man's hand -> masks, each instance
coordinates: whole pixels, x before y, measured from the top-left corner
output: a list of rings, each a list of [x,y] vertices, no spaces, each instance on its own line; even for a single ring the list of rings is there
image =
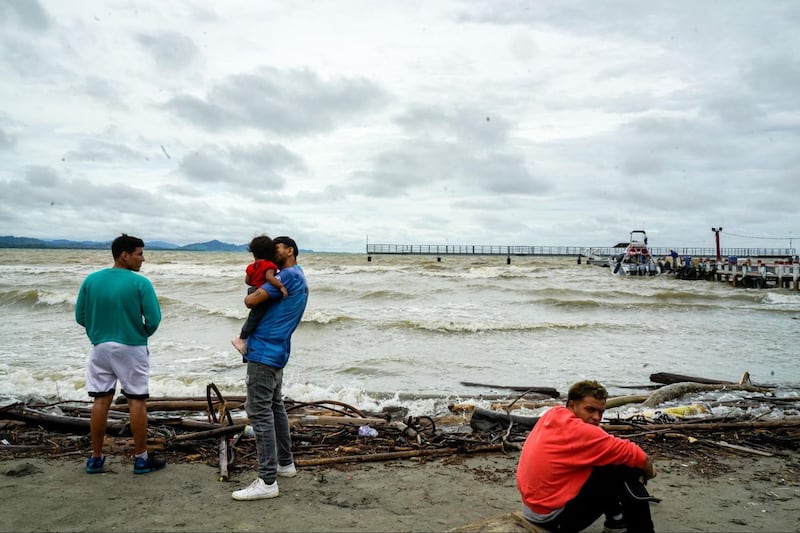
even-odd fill
[[[644,475],[645,479],[651,479],[656,477],[656,470],[654,465],[648,456],[642,468]]]

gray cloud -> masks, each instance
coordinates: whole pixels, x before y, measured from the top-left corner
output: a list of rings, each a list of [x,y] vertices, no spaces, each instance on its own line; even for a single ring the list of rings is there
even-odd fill
[[[136,39],[148,53],[161,70],[166,73],[184,69],[192,64],[198,56],[199,51],[192,39],[180,33],[173,31],[156,31],[156,32],[137,34]]]
[[[21,27],[34,32],[41,32],[47,30],[49,26],[49,20],[47,15],[40,3],[36,0],[4,0],[0,5],[0,22],[10,24],[17,22]]]
[[[493,113],[489,110],[480,110],[472,108],[454,107],[445,109],[439,106],[414,106],[395,119],[395,123],[401,126],[408,135],[433,139],[447,140],[474,145],[478,147],[494,146],[501,145],[507,142],[511,123],[498,113]]]
[[[42,166],[33,166],[28,168],[25,179],[32,187],[39,188],[48,188],[48,189],[57,185],[59,181],[59,177],[56,171],[50,167]]]
[[[181,95],[171,98],[164,107],[187,121],[210,130],[246,127],[272,133],[291,135],[328,131],[348,119],[375,110],[386,101],[387,96],[382,89],[363,78],[339,78],[325,81],[315,73],[307,69],[280,70],[268,67],[263,67],[252,73],[235,75],[209,89],[205,98],[186,95]]]
[[[417,140],[380,153],[374,160],[372,170],[353,173],[354,192],[368,197],[390,197],[409,194],[413,191],[426,190],[462,194],[480,192],[504,194],[543,194],[553,187],[547,181],[532,175],[521,155],[491,151],[476,151],[467,146],[454,142],[447,143],[422,140]]]
[[[112,80],[102,77],[89,74],[83,81],[83,85],[82,89],[90,96],[100,101],[117,109],[125,108],[127,106],[115,84]]]
[[[16,143],[17,139],[16,135],[11,134],[3,129],[0,129],[0,151],[5,150],[11,150]]]
[[[82,141],[78,149],[69,151],[65,153],[62,159],[66,161],[117,162],[121,163],[128,161],[142,161],[147,159],[146,155],[138,150],[129,147],[125,145],[95,139]]]
[[[262,143],[254,146],[235,146],[224,148],[214,145],[207,145],[186,155],[180,162],[179,170],[185,177],[207,183],[218,183],[227,184],[233,187],[243,187],[242,194],[250,194],[256,190],[280,190],[286,183],[282,173],[286,171],[303,171],[304,163],[298,156],[279,144]]]
[[[381,198],[410,194],[417,189],[460,194],[480,192],[494,194],[544,194],[553,187],[546,180],[533,175],[524,157],[515,149],[508,146],[511,134],[511,123],[498,113],[489,116],[474,109],[454,107],[448,109],[432,106],[415,106],[395,118],[395,123],[402,128],[406,140],[393,147],[383,150],[372,159],[372,170],[354,172],[352,176],[358,195]]]

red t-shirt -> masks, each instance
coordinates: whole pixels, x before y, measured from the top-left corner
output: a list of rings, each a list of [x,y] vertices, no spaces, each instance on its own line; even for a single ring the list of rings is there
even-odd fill
[[[257,259],[246,267],[247,280],[249,285],[256,287],[260,287],[266,283],[266,272],[271,269],[278,273],[278,267],[272,261],[260,259]]]
[[[618,464],[639,468],[643,467],[647,458],[646,453],[633,442],[610,435],[603,428],[584,422],[565,406],[556,406],[545,412],[527,437],[520,456],[517,472],[517,486],[524,504],[537,514],[547,514],[562,507],[576,496],[592,472],[593,467]]]

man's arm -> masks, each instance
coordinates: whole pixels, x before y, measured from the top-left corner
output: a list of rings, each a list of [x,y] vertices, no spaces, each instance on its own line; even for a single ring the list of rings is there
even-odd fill
[[[646,479],[653,479],[656,475],[656,470],[654,465],[649,457],[648,457],[645,462],[641,470],[642,470],[644,474]]]
[[[160,306],[157,296],[153,287],[147,279],[142,290],[142,297],[141,306],[144,325],[144,329],[148,337],[153,335],[159,327],[162,318]]]
[[[244,303],[247,308],[253,308],[269,300],[271,295],[262,288],[260,286],[259,288],[246,296],[244,300]]]
[[[84,292],[84,288],[82,284],[78,292],[75,309],[75,318],[77,323],[85,328],[86,323],[85,322],[86,312],[84,298],[85,300]]]

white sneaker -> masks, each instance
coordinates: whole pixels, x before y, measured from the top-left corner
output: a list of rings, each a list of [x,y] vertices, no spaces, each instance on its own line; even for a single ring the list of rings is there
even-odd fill
[[[290,478],[297,476],[297,471],[293,462],[288,465],[283,466],[279,465],[277,467],[277,476]]]
[[[277,482],[268,485],[260,478],[256,478],[256,480],[247,487],[243,489],[235,491],[231,494],[233,499],[242,501],[272,498],[279,496],[279,491]]]

